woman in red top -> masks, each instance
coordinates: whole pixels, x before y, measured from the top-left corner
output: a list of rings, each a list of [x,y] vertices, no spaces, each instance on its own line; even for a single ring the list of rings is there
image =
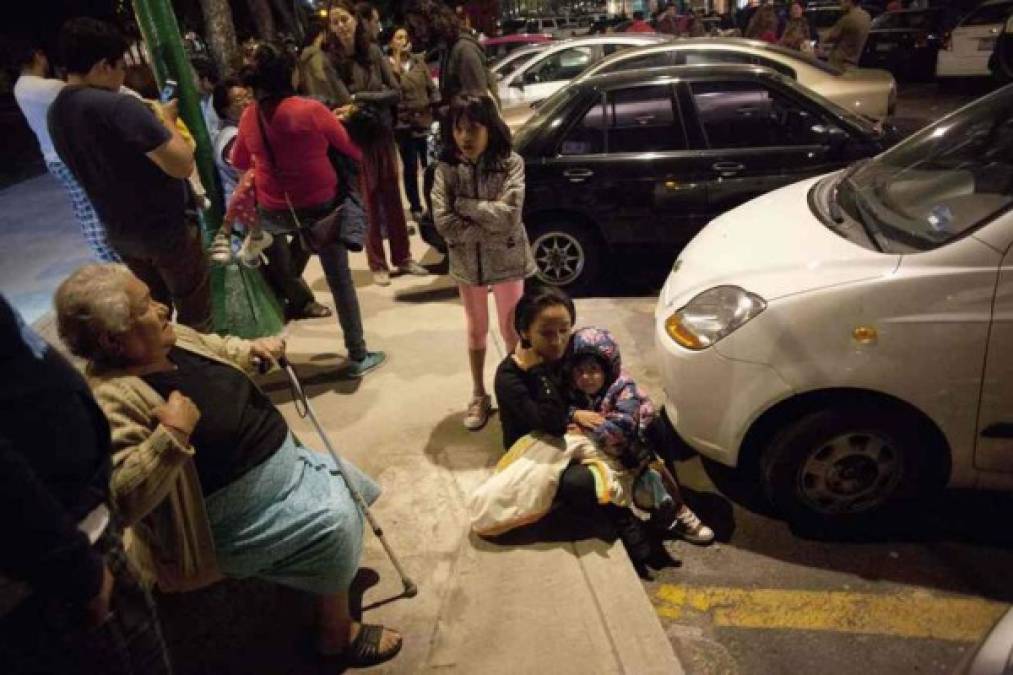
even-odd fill
[[[338,179],[327,153],[330,146],[357,161],[361,161],[361,152],[351,140],[340,121],[320,102],[295,96],[296,64],[293,56],[269,44],[261,44],[253,54],[254,63],[247,76],[247,84],[254,89],[256,104],[248,106],[241,117],[231,163],[241,171],[253,167],[259,215],[264,228],[273,234],[294,233],[299,226],[308,227],[334,210],[338,191]],[[357,296],[349,267],[347,248],[334,242],[318,254],[334,299],[350,362],[348,376],[359,377],[382,364],[387,356],[382,352],[367,351]],[[289,259],[271,262],[291,268]]]

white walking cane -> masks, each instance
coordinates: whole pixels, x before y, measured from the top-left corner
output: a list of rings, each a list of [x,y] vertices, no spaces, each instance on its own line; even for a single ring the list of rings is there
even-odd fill
[[[406,597],[415,597],[418,593],[418,587],[405,573],[396,555],[386,540],[382,529],[372,514],[368,505],[347,474],[343,461],[330,442],[315,413],[292,366],[285,356],[277,359],[278,366],[287,374],[293,393],[297,412],[303,418],[308,416],[334,461],[340,474],[359,509],[364,515],[399,575],[404,589],[402,595]],[[262,368],[267,364],[262,363]]]

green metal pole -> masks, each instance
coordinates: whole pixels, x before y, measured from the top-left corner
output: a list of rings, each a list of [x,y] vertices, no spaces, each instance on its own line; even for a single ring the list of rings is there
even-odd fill
[[[196,158],[199,174],[212,206],[204,212],[204,222],[207,234],[213,234],[220,227],[223,213],[221,193],[213,155],[213,145],[201,110],[199,96],[193,76],[193,70],[185,53],[177,21],[169,0],[134,0],[140,17],[147,13],[153,33],[155,45],[153,59],[162,61],[163,75],[175,79],[179,87],[179,108],[181,116],[197,144]],[[164,85],[164,78],[158,82],[160,87]]]
[[[166,72],[165,59],[149,12],[147,3],[142,0],[133,0],[133,6],[143,40],[146,46],[152,69],[159,86],[169,77]]]
[[[203,117],[192,69],[184,49],[178,25],[169,0],[133,0],[136,15],[152,61],[152,69],[161,88],[167,79],[175,79],[178,84],[180,114],[197,144],[196,158],[199,173],[212,206],[202,214],[202,223],[208,240],[221,226],[223,209],[219,179],[213,157],[213,145]],[[214,321],[217,332],[251,338],[280,333],[283,327],[282,308],[258,270],[248,270],[234,263],[224,267],[213,266],[211,275]]]

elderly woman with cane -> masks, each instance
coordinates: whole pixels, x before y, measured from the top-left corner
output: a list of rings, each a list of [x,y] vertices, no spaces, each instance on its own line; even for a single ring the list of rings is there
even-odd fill
[[[123,265],[87,265],[73,273],[58,289],[55,300],[60,336],[74,354],[88,361],[87,373],[97,400],[110,421],[113,450],[112,492],[115,505],[134,534],[126,549],[142,573],[168,592],[194,589],[224,577],[259,577],[316,595],[319,621],[316,645],[321,656],[341,656],[350,667],[364,667],[392,659],[401,648],[401,636],[391,629],[352,621],[347,594],[360,562],[364,518],[354,501],[346,480],[370,503],[379,496],[379,486],[346,461],[341,474],[335,460],[299,446],[279,412],[249,377],[260,361],[273,361],[283,356],[285,343],[276,337],[251,341],[206,335],[170,323],[168,308],[152,300],[148,288]]]

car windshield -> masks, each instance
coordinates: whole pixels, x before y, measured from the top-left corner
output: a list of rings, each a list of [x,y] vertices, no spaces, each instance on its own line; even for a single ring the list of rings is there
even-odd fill
[[[915,29],[930,30],[934,23],[936,17],[936,13],[932,11],[909,11],[905,12],[889,12],[881,15],[873,20],[872,28],[877,29]]]
[[[800,61],[814,68],[835,76],[843,74],[843,71],[821,60],[810,54],[778,45],[766,44],[763,47],[764,51],[778,54],[796,61]]]
[[[1013,9],[1013,2],[998,3],[983,5],[979,7],[973,12],[962,22],[961,26],[972,26],[998,24],[1005,22],[1007,17]]]
[[[548,98],[537,107],[534,115],[514,134],[514,146],[519,153],[526,144],[534,130],[542,126],[544,120],[551,119],[561,112],[573,97],[579,95],[580,87],[564,87]]]
[[[839,204],[850,216],[878,234],[884,249],[898,253],[930,250],[971,232],[1008,210],[1013,202],[1013,86],[1008,86],[932,125],[863,166],[838,187]]]
[[[504,78],[514,72],[521,66],[527,63],[528,59],[538,53],[542,49],[536,49],[522,48],[505,56],[501,59],[491,65],[491,69],[500,79]]]

